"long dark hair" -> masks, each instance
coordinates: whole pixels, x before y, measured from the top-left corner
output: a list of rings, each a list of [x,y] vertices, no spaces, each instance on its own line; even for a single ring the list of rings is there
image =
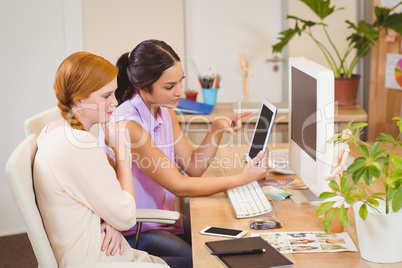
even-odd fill
[[[165,42],[157,40],[145,40],[138,45],[129,53],[124,53],[118,60],[116,65],[119,70],[117,78],[118,86],[115,95],[119,105],[123,102],[132,97],[140,89],[144,89],[151,93],[152,91],[152,84],[157,81],[165,70],[173,66],[180,59],[176,52],[167,44]]]

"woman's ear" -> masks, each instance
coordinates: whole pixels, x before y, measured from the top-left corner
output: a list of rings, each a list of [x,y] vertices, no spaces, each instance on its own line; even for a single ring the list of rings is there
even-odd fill
[[[150,89],[148,88],[139,88],[137,89],[139,93],[140,92],[148,94],[150,93]]]

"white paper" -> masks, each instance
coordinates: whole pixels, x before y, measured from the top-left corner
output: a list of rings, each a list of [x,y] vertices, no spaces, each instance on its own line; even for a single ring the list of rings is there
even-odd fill
[[[260,236],[281,253],[306,253],[329,252],[354,251],[358,251],[351,238],[346,232],[340,233],[330,233],[328,234],[324,232],[270,232],[268,233],[252,233],[251,236]]]
[[[385,84],[385,88],[389,88],[402,90],[402,55],[400,54],[387,53],[386,64]]]

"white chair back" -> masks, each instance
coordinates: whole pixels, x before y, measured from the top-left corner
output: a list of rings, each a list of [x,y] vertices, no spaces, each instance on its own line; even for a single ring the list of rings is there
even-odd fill
[[[36,134],[38,136],[46,125],[52,121],[56,120],[62,117],[59,109],[57,106],[50,109],[44,111],[25,120],[24,123],[25,136],[27,137],[32,134]],[[89,131],[92,134],[96,137],[98,137],[100,132],[102,128],[100,124],[94,124]]]
[[[45,126],[50,122],[58,119],[62,117],[61,116],[59,108],[57,106],[50,109],[44,111],[32,117],[25,120],[24,124],[25,136],[27,137],[32,134],[36,134],[38,137],[44,126]]]
[[[41,216],[37,207],[33,187],[32,167],[37,149],[37,135],[32,134],[19,144],[10,157],[6,165],[6,175],[10,189],[13,195],[15,202],[24,222],[34,252],[40,267],[58,268],[58,266],[43,225]]]

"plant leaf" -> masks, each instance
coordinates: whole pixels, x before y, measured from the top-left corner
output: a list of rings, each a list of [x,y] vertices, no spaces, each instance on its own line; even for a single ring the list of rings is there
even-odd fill
[[[395,140],[393,136],[389,134],[385,133],[380,133],[376,138],[375,140],[377,141],[384,142],[393,143],[391,144],[395,143]]]
[[[319,199],[319,200],[323,200],[336,196],[336,194],[331,192],[324,192],[320,194]]]
[[[331,189],[337,192],[341,192],[340,188],[339,187],[339,186],[335,180],[331,180],[328,185]]]
[[[367,146],[363,144],[359,145],[358,148],[359,152],[363,155],[363,157],[367,158],[371,157],[370,156]]]
[[[385,193],[383,192],[375,192],[377,193],[373,193],[371,196],[371,198],[382,199],[384,199],[380,196],[385,196]]]
[[[380,206],[379,205],[379,204],[378,200],[377,200],[373,198],[370,198],[366,201],[368,202],[376,207]]]
[[[334,217],[336,213],[339,209],[337,207],[335,210],[335,208],[331,210],[326,214],[326,215],[323,222],[323,228],[326,233],[328,233],[329,229],[333,222],[334,218]]]
[[[385,181],[388,185],[394,188],[399,188],[397,184],[401,178],[402,176],[402,172],[396,172],[394,173],[393,171],[392,175],[388,176]]]
[[[360,207],[359,212],[359,214],[362,219],[364,220],[366,219],[368,214],[367,210],[367,206],[368,205],[364,204]]]
[[[297,27],[298,28],[285,30],[279,33],[279,35],[283,35],[277,38],[281,41],[272,46],[272,49],[273,53],[281,53],[283,49],[294,36],[301,33],[301,30]]]
[[[358,188],[357,187],[356,185],[351,185],[346,192],[347,193],[348,193]]]
[[[378,179],[380,177],[381,173],[381,172],[375,164],[374,162],[373,164],[369,165],[369,168],[368,169],[371,175],[376,178]],[[382,168],[380,167],[379,167],[380,169]],[[371,184],[371,181],[370,182]]]
[[[346,193],[348,189],[350,181],[348,177],[344,175],[341,178],[341,191],[342,193]]]
[[[402,207],[402,188],[399,188],[399,189],[396,193],[392,201],[392,209],[394,212],[398,212]]]
[[[365,122],[360,122],[362,123],[357,123],[354,125],[348,128],[353,131],[354,130],[359,128],[363,128],[367,126],[368,124]]]
[[[348,222],[347,210],[346,209],[344,205],[342,205],[339,210],[337,216],[340,223],[345,227],[347,226]]]
[[[375,142],[371,148],[370,152],[370,156],[373,158],[376,158],[380,147],[380,143],[379,142]]]
[[[375,160],[375,162],[379,163],[388,164],[389,162],[388,158],[383,156],[384,157],[380,157]]]
[[[395,156],[391,156],[391,160],[393,164],[394,163],[398,168],[402,168],[402,157],[394,155]]]
[[[364,167],[356,171],[352,174],[352,177],[354,184],[357,184],[359,181],[364,172],[365,172],[366,168],[367,167]]]
[[[345,196],[345,200],[348,204],[352,204],[356,201],[351,197],[353,196],[347,195]]]
[[[370,171],[370,168],[366,168],[364,172],[364,180],[367,185],[370,185],[371,184],[373,175],[372,174]]]
[[[386,192],[386,199],[388,200],[392,200],[395,195],[397,191],[398,190],[392,187],[388,187],[388,190]]]
[[[399,128],[400,132],[402,132],[402,117],[395,117],[391,119],[394,120],[398,120],[397,125]]]
[[[335,6],[330,7],[330,1],[324,0],[300,0],[304,3],[322,20],[324,19],[335,11]]]
[[[333,135],[327,142],[328,143],[330,143],[340,140],[340,135],[341,137],[342,133],[337,133]]]
[[[330,202],[326,202],[322,204],[317,208],[316,213],[316,217],[318,217],[322,215],[335,204],[335,201],[328,201]]]
[[[347,169],[347,174],[350,174],[355,172],[365,166],[366,160],[367,159],[363,157],[359,157],[354,160],[354,161]]]
[[[402,34],[402,13],[395,13],[390,15],[389,15],[384,22],[384,27],[393,29],[394,30],[400,34]]]
[[[360,198],[364,198],[365,197],[365,193],[364,192],[361,188],[357,188],[357,194]]]

